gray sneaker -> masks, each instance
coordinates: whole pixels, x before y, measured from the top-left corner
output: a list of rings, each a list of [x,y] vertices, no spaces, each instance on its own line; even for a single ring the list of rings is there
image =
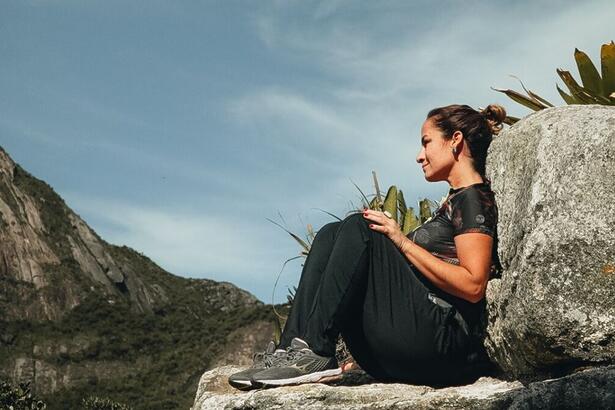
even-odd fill
[[[286,350],[280,349],[276,349],[274,341],[270,341],[265,351],[255,353],[253,357],[254,362],[252,367],[242,371],[233,374],[229,377],[228,381],[230,385],[238,389],[243,390],[249,389],[253,387],[251,380],[253,375],[259,372],[283,362],[287,353]]]
[[[263,370],[254,374],[252,378],[252,385],[256,387],[265,386],[279,386],[292,384],[311,383],[315,383],[333,376],[341,375],[342,371],[334,357],[323,357],[314,353],[306,342],[298,338],[294,338],[291,343],[283,362],[274,367]]]

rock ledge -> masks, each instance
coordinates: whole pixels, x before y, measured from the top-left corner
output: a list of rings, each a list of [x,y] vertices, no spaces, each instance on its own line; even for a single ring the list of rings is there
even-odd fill
[[[348,386],[344,380],[337,386],[313,384],[240,392],[227,385],[228,375],[243,369],[235,366],[224,366],[203,373],[192,410],[229,409],[292,409],[299,408],[322,409],[426,409],[456,408],[485,409],[537,408],[615,408],[615,366],[595,367],[579,371],[564,377],[533,382],[525,385],[518,381],[506,381],[491,377],[482,377],[472,384],[442,388],[392,383],[370,383]]]

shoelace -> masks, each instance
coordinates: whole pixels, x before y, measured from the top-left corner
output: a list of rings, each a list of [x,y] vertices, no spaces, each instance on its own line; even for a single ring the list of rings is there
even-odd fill
[[[306,354],[310,350],[306,349],[293,349],[289,348],[287,348],[287,354],[286,356],[288,361],[290,361],[294,360],[297,356],[301,356]]]
[[[254,367],[262,364],[265,367],[270,367],[282,359],[279,355],[276,355],[276,352],[271,353],[265,351],[261,352],[256,352],[253,356]]]
[[[253,366],[257,366],[261,364],[267,364],[268,355],[271,355],[266,352],[255,352],[253,356]]]

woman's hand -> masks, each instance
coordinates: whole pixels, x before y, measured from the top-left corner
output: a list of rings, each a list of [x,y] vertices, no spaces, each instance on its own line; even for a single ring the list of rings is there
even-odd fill
[[[397,222],[389,217],[383,212],[369,209],[364,209],[363,214],[364,218],[370,221],[369,228],[373,230],[384,234],[391,239],[391,240],[399,249],[403,251],[403,246],[407,239]]]

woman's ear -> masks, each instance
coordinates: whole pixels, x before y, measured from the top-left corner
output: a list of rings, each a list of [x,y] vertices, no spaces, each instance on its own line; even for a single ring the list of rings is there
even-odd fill
[[[460,151],[463,143],[464,143],[463,133],[462,132],[458,130],[453,133],[451,139],[453,145],[456,146],[458,151]]]

